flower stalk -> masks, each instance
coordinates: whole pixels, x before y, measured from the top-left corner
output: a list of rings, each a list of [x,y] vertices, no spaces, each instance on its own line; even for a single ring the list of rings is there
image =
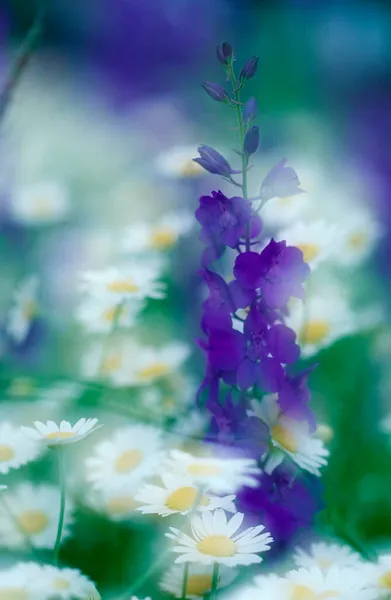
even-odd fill
[[[65,512],[66,500],[66,487],[65,464],[65,454],[64,449],[57,447],[55,448],[58,464],[59,473],[60,495],[60,506],[57,533],[53,552],[55,565],[58,565],[62,534],[63,529]]]

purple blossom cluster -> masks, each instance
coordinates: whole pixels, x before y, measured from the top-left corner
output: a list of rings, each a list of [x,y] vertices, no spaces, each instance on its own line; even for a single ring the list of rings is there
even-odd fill
[[[206,356],[205,376],[198,390],[198,402],[209,410],[212,418],[209,439],[240,448],[241,452],[261,460],[266,458],[271,445],[271,435],[266,424],[248,413],[250,399],[272,393],[277,395],[280,412],[295,420],[308,422],[311,430],[315,430],[315,420],[309,405],[310,394],[307,383],[312,367],[298,373],[294,365],[300,357],[300,347],[294,331],[284,324],[289,298],[294,297],[304,300],[304,283],[311,272],[300,249],[272,239],[265,239],[259,209],[274,197],[286,197],[303,192],[296,172],[283,160],[273,167],[263,180],[258,197],[250,200],[247,191],[247,174],[251,157],[257,151],[259,143],[259,128],[252,124],[256,116],[257,106],[254,97],[243,103],[239,95],[246,81],[255,75],[259,59],[252,57],[241,69],[239,77],[235,76],[233,50],[226,42],[217,48],[217,57],[232,86],[232,93],[210,81],[202,86],[213,100],[227,104],[236,111],[241,145],[236,151],[242,162],[241,169],[234,170],[223,156],[213,148],[204,145],[199,148],[200,158],[193,159],[210,173],[217,174],[240,190],[240,194],[229,197],[219,190],[201,198],[195,216],[201,228],[200,238],[204,246],[201,274],[209,293],[203,304],[201,325],[203,337],[198,341]],[[268,514],[273,522],[281,520],[282,534],[291,535],[296,526],[311,519],[314,511],[290,511],[284,499],[285,491],[291,501],[296,489],[302,503],[315,506],[316,502],[308,500],[308,487],[297,480],[292,487],[280,466],[273,474],[261,474],[259,489],[245,492],[242,497],[246,511]],[[227,248],[235,253],[232,274],[225,278],[219,272]],[[241,182],[233,178],[241,174]]]

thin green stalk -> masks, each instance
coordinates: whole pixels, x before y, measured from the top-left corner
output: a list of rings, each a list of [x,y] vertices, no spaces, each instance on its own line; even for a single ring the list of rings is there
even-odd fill
[[[186,600],[187,585],[188,581],[189,571],[189,563],[185,563],[184,570],[183,582],[182,587],[181,600]]]
[[[104,377],[105,364],[110,347],[112,339],[118,329],[120,316],[126,302],[123,298],[116,306],[114,312],[112,326],[107,336],[105,345],[104,346],[102,356],[99,367],[98,371],[98,375]]]
[[[211,589],[210,600],[214,600],[217,596],[217,591],[219,579],[219,563],[214,563],[213,568],[212,580]]]
[[[60,502],[60,507],[56,539],[53,552],[54,556],[54,563],[58,565],[60,546],[61,546],[61,540],[64,522],[65,511],[66,501],[66,493],[65,470],[65,461],[64,450],[59,447],[55,449],[58,461],[59,473],[59,479],[61,495]]]

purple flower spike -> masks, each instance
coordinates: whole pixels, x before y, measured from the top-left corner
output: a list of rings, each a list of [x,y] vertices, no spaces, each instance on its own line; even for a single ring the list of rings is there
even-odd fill
[[[200,158],[193,159],[194,162],[196,162],[207,171],[213,174],[221,175],[227,177],[232,174],[232,170],[228,162],[221,154],[211,147],[206,145],[203,145],[198,148],[199,155],[200,153]]]
[[[262,184],[260,192],[261,200],[266,201],[275,197],[286,197],[305,192],[300,187],[300,182],[296,172],[293,168],[287,166],[287,160],[283,159],[269,171]]]
[[[239,76],[240,80],[248,80],[252,78],[256,73],[258,65],[259,58],[260,57],[254,56],[249,59],[246,62],[242,68],[242,69]]]
[[[216,52],[218,61],[223,65],[227,65],[228,64],[230,59],[232,58],[233,52],[232,46],[227,42],[223,42],[222,44],[217,46]]]
[[[252,126],[247,132],[244,141],[244,151],[247,156],[249,156],[253,154],[257,151],[259,143],[259,126]]]
[[[257,114],[257,103],[255,98],[254,97],[250,97],[250,98],[245,105],[244,109],[243,110],[243,119],[246,124],[250,123],[251,122],[256,118]]]
[[[225,102],[229,100],[229,96],[223,87],[216,83],[210,82],[203,82],[202,86],[208,95],[214,100],[220,102]]]

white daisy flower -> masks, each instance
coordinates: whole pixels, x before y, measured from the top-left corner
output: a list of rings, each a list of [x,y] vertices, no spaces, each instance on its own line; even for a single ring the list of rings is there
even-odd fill
[[[163,486],[147,484],[136,494],[136,499],[142,505],[137,509],[144,514],[158,514],[164,517],[179,513],[184,515],[189,513],[195,507],[197,511],[209,511],[220,508],[232,513],[236,512],[236,508],[233,502],[236,496],[232,495],[224,497],[211,496],[206,489],[200,496],[200,488],[193,483],[192,479],[166,473],[161,476]]]
[[[146,252],[160,252],[172,248],[177,242],[180,236],[187,234],[193,226],[194,218],[188,214],[170,213],[165,215],[155,224],[143,223],[136,223],[127,229],[120,245],[123,252],[133,255]]]
[[[28,437],[37,441],[42,442],[48,446],[64,445],[78,442],[86,437],[101,426],[97,426],[98,420],[95,418],[91,419],[81,418],[73,425],[67,421],[61,421],[60,425],[52,421],[47,421],[46,424],[39,421],[34,422],[35,428],[27,427],[21,427],[21,431]]]
[[[79,570],[71,568],[61,568],[49,565],[37,566],[35,572],[35,576],[41,587],[42,593],[42,597],[51,598],[55,598],[59,600],[74,600],[78,599],[83,600],[99,600],[100,596],[94,584],[84,575]],[[31,578],[34,579],[34,567],[32,564],[31,571]],[[28,574],[28,567],[26,571]]]
[[[85,463],[87,468],[86,477],[96,489],[125,489],[135,483],[155,473],[162,461],[162,451],[163,447],[161,433],[158,429],[147,425],[130,425],[115,431],[111,439],[101,442],[95,447],[93,456],[87,458]]]
[[[7,474],[11,469],[16,469],[27,463],[36,459],[42,450],[39,445],[34,441],[27,439],[20,429],[7,422],[0,423],[0,474]]]
[[[269,428],[271,437],[271,441],[275,449],[268,458],[265,468],[266,472],[271,473],[283,460],[286,454],[300,467],[315,475],[320,476],[320,468],[328,463],[326,459],[329,455],[329,451],[324,447],[323,442],[310,433],[308,423],[304,421],[300,422],[283,415],[280,411],[278,403],[278,396],[275,394],[269,394],[264,397],[261,403],[256,400],[252,400],[251,405],[252,410],[249,412],[249,416],[255,416],[262,420]]]
[[[110,519],[118,522],[142,517],[137,510],[140,504],[135,498],[136,493],[140,490],[140,485],[137,481],[131,485],[126,485],[126,487],[117,489],[108,489],[94,490],[86,495],[85,500],[87,504]]]
[[[367,578],[367,586],[376,592],[376,600],[379,598],[388,598],[391,593],[391,555],[380,555],[376,564],[367,564],[364,571]]]
[[[4,491],[4,490],[8,489],[8,486],[4,485],[0,485],[0,491]]]
[[[84,386],[78,382],[70,381],[66,381],[58,380],[60,381],[55,381],[46,387],[42,387],[38,389],[37,398],[43,403],[47,403],[48,406],[54,404],[58,405],[59,403],[63,403],[70,400],[76,400],[81,396],[84,390]]]
[[[11,200],[10,210],[12,218],[21,225],[31,226],[44,225],[60,222],[68,216],[70,209],[70,204],[68,192],[66,188],[57,182],[43,182],[21,188],[16,190]]]
[[[195,599],[202,598],[211,591],[213,571],[212,567],[196,564],[192,564],[189,568],[186,589],[186,598],[191,599]],[[180,565],[174,565],[164,576],[160,584],[160,588],[165,592],[177,598],[182,598],[182,591],[184,575],[184,567]],[[218,590],[231,584],[237,575],[237,571],[231,568],[221,567],[219,571]]]
[[[204,487],[214,493],[227,493],[234,492],[244,486],[256,487],[258,483],[256,476],[261,473],[255,460],[243,458],[228,458],[197,457],[179,450],[171,450],[168,457],[165,462],[167,470],[177,475],[189,478],[196,484]]]
[[[324,423],[318,423],[316,427],[315,436],[323,442],[326,443],[330,442],[333,439],[334,435],[334,431],[328,424]]]
[[[190,350],[187,345],[177,342],[173,342],[157,348],[141,346],[128,339],[118,340],[110,349],[104,344],[95,344],[85,356],[83,367],[84,377],[91,378],[102,376],[109,378],[114,386],[140,386],[149,385],[161,378],[169,376],[179,368],[189,355]]]
[[[26,536],[33,546],[39,548],[52,548],[56,538],[58,522],[58,514],[60,503],[60,490],[53,485],[42,485],[34,486],[28,483],[21,483],[10,492],[5,492],[2,497],[3,501],[0,507],[0,545],[7,547],[16,547],[24,545]],[[65,510],[63,540],[70,535],[70,526],[72,519],[72,505],[68,499]]]
[[[104,334],[111,332],[115,320],[118,328],[129,328],[134,327],[137,322],[139,314],[143,309],[145,305],[144,299],[134,299],[118,304],[114,302],[109,298],[99,299],[89,298],[82,301],[76,310],[75,317],[77,321],[83,325],[88,332]]]
[[[161,276],[164,265],[160,257],[148,260],[141,260],[125,267],[111,267],[97,271],[85,271],[79,275],[80,283],[79,288],[82,293],[87,293],[90,297],[118,304],[124,300],[141,300],[147,298],[161,299],[165,296],[164,289],[164,284],[158,281]]]
[[[280,577],[272,574],[255,577],[253,582],[251,585],[247,585],[234,591],[234,594],[228,596],[226,600],[251,600],[255,599],[264,600],[288,600],[288,596],[285,594],[286,588],[284,580]],[[299,595],[295,600],[315,600],[314,598],[305,596],[302,599]]]
[[[384,227],[381,226],[368,211],[357,209],[357,207],[352,207],[347,218],[341,220],[341,224],[339,235],[339,240],[334,249],[335,259],[339,264],[350,267],[356,266],[365,260],[373,250],[376,244],[385,232]]]
[[[257,554],[270,550],[270,544],[273,540],[268,532],[262,533],[264,526],[251,527],[238,533],[243,521],[244,515],[238,512],[228,520],[225,513],[222,509],[218,509],[213,512],[203,512],[200,516],[196,515],[192,517],[191,522],[192,537],[183,533],[176,528],[170,527],[170,532],[165,535],[177,543],[170,550],[181,555],[174,562],[179,563],[185,562],[198,563],[208,565],[219,563],[230,567],[238,565],[247,565],[261,562],[262,558]]]
[[[283,227],[291,225],[305,217],[310,205],[310,196],[306,192],[292,196],[283,198],[277,197],[267,202],[262,208],[262,218],[267,228]]]
[[[323,570],[327,570],[335,565],[341,568],[348,567],[360,569],[363,564],[363,562],[359,554],[355,552],[348,546],[337,544],[328,544],[320,542],[311,545],[308,551],[298,548],[295,552],[293,558],[297,566],[303,568],[310,569],[315,566]]]
[[[198,155],[197,146],[175,146],[166,150],[155,158],[155,164],[157,172],[167,177],[180,178],[186,178],[199,176],[205,174],[204,169],[192,160]]]
[[[39,280],[36,275],[31,275],[22,280],[15,290],[14,296],[13,305],[9,312],[6,328],[7,333],[16,344],[20,344],[24,342],[30,332],[33,321],[36,319],[39,311],[38,298]]]
[[[30,563],[19,563],[9,569],[0,571],[0,600],[42,600],[47,597],[42,595],[42,591],[37,583],[36,577],[33,579],[31,569],[26,569],[26,566]]]
[[[353,312],[346,299],[338,288],[326,287],[308,297],[304,305],[299,301],[291,301],[289,307],[289,313],[286,319],[286,325],[295,331],[299,339],[303,356],[311,356],[323,348],[328,346],[338,339],[355,332],[360,328],[357,321],[357,316]]]
[[[367,589],[367,578],[363,570],[348,568],[342,568],[335,565],[326,571],[322,570],[317,567],[313,567],[309,569],[299,569],[288,573],[285,578],[285,584],[284,595],[281,596],[282,600],[290,600],[320,598],[325,598],[345,600],[375,600],[376,598],[371,591]]]
[[[339,232],[337,226],[328,224],[324,221],[319,220],[308,223],[300,222],[294,223],[289,227],[280,231],[276,236],[276,240],[285,240],[289,246],[297,246],[303,253],[304,261],[310,265],[311,269],[315,269],[319,264],[330,258],[335,249],[335,245],[339,239]]]

